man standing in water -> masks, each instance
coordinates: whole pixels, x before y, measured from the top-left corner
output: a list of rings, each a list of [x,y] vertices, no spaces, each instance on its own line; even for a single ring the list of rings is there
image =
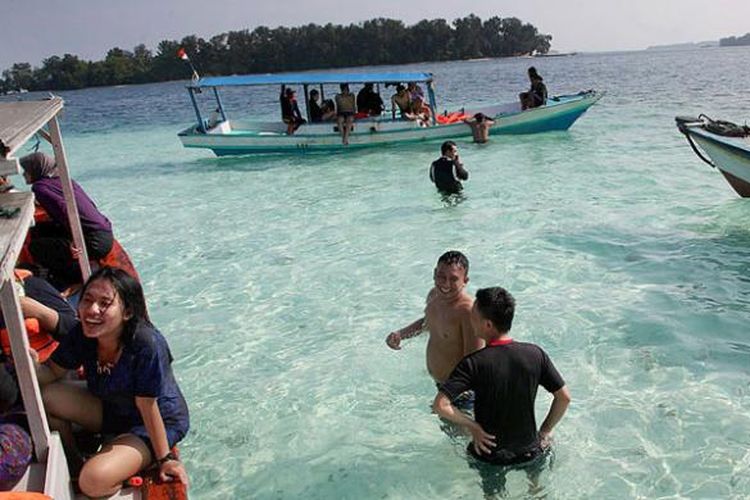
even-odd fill
[[[432,163],[429,172],[430,179],[441,193],[447,195],[460,193],[463,187],[460,181],[468,179],[468,171],[464,168],[463,164],[460,160],[456,144],[452,141],[446,141],[441,146],[441,157]]]
[[[429,334],[426,357],[428,371],[437,384],[444,382],[462,358],[484,346],[484,341],[475,336],[471,323],[472,298],[465,290],[468,279],[469,260],[459,251],[448,251],[441,256],[434,271],[434,285],[427,297],[424,316],[405,327],[391,333],[386,338],[387,345],[394,350],[398,350],[403,339],[412,338],[427,330]]]
[[[462,121],[471,128],[473,136],[474,142],[480,144],[488,142],[489,138],[489,128],[496,123],[481,112],[475,114],[472,119],[465,119]]]
[[[471,322],[477,335],[487,341],[487,347],[462,359],[445,383],[441,385],[433,404],[433,410],[441,417],[464,427],[471,433],[472,439],[467,451],[477,460],[492,465],[524,467],[528,469],[541,459],[550,445],[553,429],[565,413],[571,399],[567,386],[550,359],[542,349],[534,344],[514,341],[509,335],[514,314],[515,300],[504,288],[497,287],[478,290],[471,314]],[[537,432],[534,408],[537,390],[540,385],[553,395],[553,401],[545,419]],[[475,420],[456,409],[451,403],[454,398],[468,390],[475,391]],[[487,469],[479,467],[487,493]]]

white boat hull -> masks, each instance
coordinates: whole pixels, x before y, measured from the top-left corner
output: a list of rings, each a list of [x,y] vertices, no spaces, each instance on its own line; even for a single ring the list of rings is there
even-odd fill
[[[286,126],[280,122],[253,122],[227,121],[203,133],[194,126],[179,133],[180,139],[185,147],[211,149],[218,155],[306,152],[348,150],[387,145],[456,139],[471,136],[471,128],[462,122],[442,125],[421,126],[416,122],[385,119],[355,120],[349,139],[349,146],[344,146],[335,124],[330,122],[303,125],[292,135],[285,134]],[[543,107],[522,111],[517,104],[465,110],[466,115],[481,112],[488,116],[493,116],[496,123],[490,130],[491,135],[510,134],[525,134],[568,129],[585,111],[602,97],[602,93],[590,91],[572,96],[563,96]]]
[[[732,137],[726,137],[709,132],[698,126],[688,126],[686,128],[689,135],[711,160],[716,168],[721,172],[736,192],[743,197],[750,197],[750,138]]]

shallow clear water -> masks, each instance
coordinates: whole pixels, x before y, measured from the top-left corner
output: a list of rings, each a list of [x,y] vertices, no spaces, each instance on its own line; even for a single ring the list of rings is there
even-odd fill
[[[181,448],[192,479],[192,498],[480,498],[479,478],[464,458],[465,439],[449,439],[428,407],[435,391],[424,365],[425,338],[411,340],[400,353],[385,348],[385,334],[419,317],[436,258],[446,249],[462,249],[471,260],[470,289],[502,284],[518,298],[514,337],[539,343],[548,351],[572,390],[574,401],[558,428],[554,468],[542,474],[540,498],[748,497],[750,487],[750,204],[733,193],[720,175],[696,159],[674,126],[674,115],[704,113],[738,122],[747,119],[750,47],[730,49],[602,54],[533,60],[553,94],[603,88],[609,94],[566,133],[496,138],[488,145],[459,144],[470,175],[463,204],[446,207],[427,180],[427,168],[439,152],[436,144],[322,156],[217,159],[207,152],[182,150],[175,132],[191,123],[192,111],[182,82],[62,93],[68,103],[63,128],[73,174],[109,216],[142,275],[154,320],[169,340],[176,359],[175,370],[191,407],[192,429]],[[526,59],[411,65],[436,73],[440,108],[512,100],[525,86]],[[276,89],[227,95],[228,108],[273,116],[277,112]],[[527,495],[525,474],[509,475],[508,496]],[[551,398],[540,392],[537,415],[541,421]]]

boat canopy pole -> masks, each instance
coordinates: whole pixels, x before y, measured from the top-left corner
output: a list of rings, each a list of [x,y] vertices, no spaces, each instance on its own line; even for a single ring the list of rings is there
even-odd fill
[[[305,84],[303,87],[304,96],[305,100],[305,106],[307,118],[308,122],[311,122],[310,106],[308,90],[308,84]]]
[[[433,82],[429,81],[427,86],[428,88],[428,93],[431,110],[431,122],[433,126],[436,125],[436,115],[437,111],[436,102],[434,91]]]
[[[69,226],[70,226],[74,244],[80,253],[78,259],[82,277],[84,282],[88,279],[91,274],[91,270],[86,246],[77,204],[75,199],[74,190],[67,163],[67,159],[57,116],[55,116],[48,123],[57,171],[59,175],[66,205]]]
[[[213,89],[219,112],[220,112],[222,119],[222,121],[226,121],[227,119],[219,93],[217,87],[213,87]]]
[[[205,124],[200,113],[200,111],[196,101],[193,88],[188,88],[190,96],[197,118],[198,123],[197,127],[200,132],[206,133]]]
[[[321,103],[325,101],[325,97],[324,93],[323,84],[320,84],[320,91],[321,99]]]

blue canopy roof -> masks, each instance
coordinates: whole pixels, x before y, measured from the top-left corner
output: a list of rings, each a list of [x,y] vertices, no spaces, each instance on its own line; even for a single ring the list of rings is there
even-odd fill
[[[362,84],[370,82],[374,83],[391,82],[427,82],[432,81],[433,74],[420,72],[406,73],[298,73],[239,75],[218,77],[207,77],[191,83],[188,87],[198,88],[203,87],[242,86],[265,85],[280,85],[323,84],[353,83]]]

